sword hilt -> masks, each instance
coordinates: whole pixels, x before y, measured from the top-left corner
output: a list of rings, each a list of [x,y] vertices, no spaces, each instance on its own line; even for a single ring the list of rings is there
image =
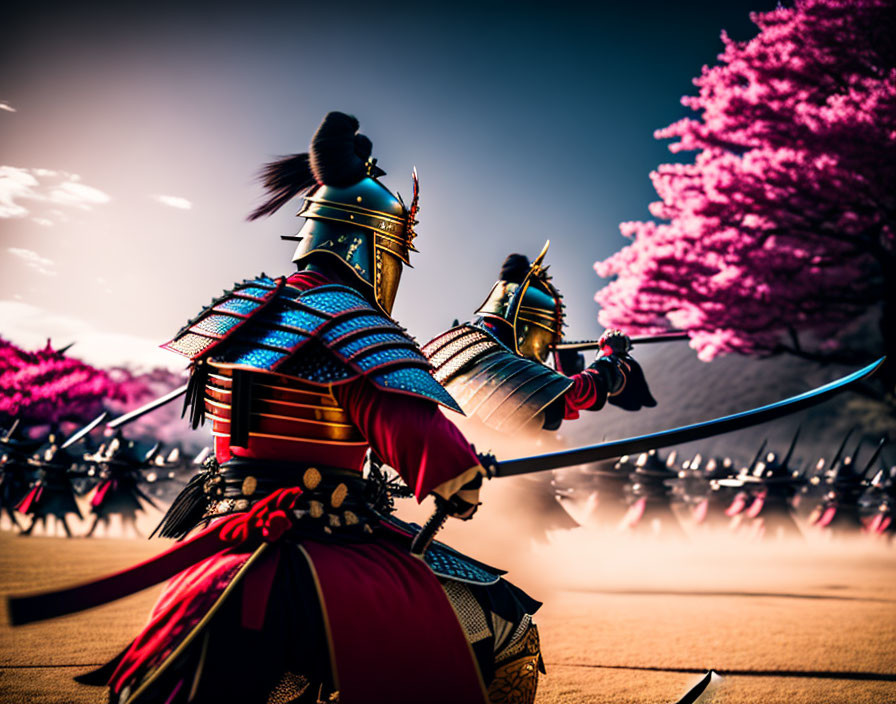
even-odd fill
[[[436,534],[440,530],[451,513],[453,506],[453,502],[435,495],[436,508],[419,532],[413,538],[411,546],[411,554],[418,556],[424,555]],[[490,478],[496,475],[498,468],[498,462],[492,453],[475,453],[485,471],[485,477]],[[482,475],[478,475],[464,487],[478,489],[481,484]],[[476,510],[476,505],[464,504],[473,510],[463,520],[468,520]]]
[[[481,466],[485,469],[486,475],[485,473],[486,478],[490,479],[496,476],[498,472],[498,466],[499,464],[494,454],[489,451],[482,453],[476,452]]]
[[[448,517],[449,506],[448,502],[441,500],[437,497],[435,510],[420,530],[415,536],[412,541],[410,551],[413,555],[422,557],[432,542],[437,532],[441,529]]]

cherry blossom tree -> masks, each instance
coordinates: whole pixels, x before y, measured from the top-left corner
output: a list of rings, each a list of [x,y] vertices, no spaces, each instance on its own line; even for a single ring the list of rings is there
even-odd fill
[[[96,368],[53,348],[50,342],[42,349],[30,352],[0,338],[0,417],[3,421],[0,427],[9,427],[13,419],[19,419],[27,426],[57,424],[64,422],[80,425],[90,421],[105,409],[114,417],[156,399],[184,383],[184,377],[163,369],[157,369],[138,374],[121,367],[105,370]],[[176,401],[145,416],[128,426],[127,433],[131,439],[145,438],[149,441],[160,441],[166,444],[185,443],[191,448],[204,443],[204,438],[191,438],[188,423],[180,419],[181,403]]]
[[[0,339],[0,413],[11,418],[20,418],[28,424],[58,423],[64,420],[83,423],[91,419],[103,410],[104,401],[107,397],[123,401],[127,398],[106,373],[54,349],[49,341],[44,349],[30,352],[21,349],[7,341]]]
[[[723,50],[716,65],[704,68],[694,82],[700,93],[681,99],[685,106],[699,113],[655,132],[657,138],[672,139],[671,152],[697,152],[693,163],[662,164],[650,177],[661,200],[649,206],[655,221],[621,223],[620,231],[634,242],[594,267],[600,276],[614,279],[596,295],[601,323],[635,333],[657,332],[671,327],[687,330],[702,360],[732,352],[765,355],[787,352],[811,358],[857,362],[855,344],[843,331],[860,316],[878,313],[886,351],[896,356],[896,4],[891,0],[798,0],[794,6],[750,15],[760,32],[750,41],[737,42],[722,33]]]

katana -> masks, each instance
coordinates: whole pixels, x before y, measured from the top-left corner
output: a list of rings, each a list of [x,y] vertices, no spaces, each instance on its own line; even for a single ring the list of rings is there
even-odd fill
[[[171,391],[167,394],[137,409],[131,411],[106,424],[108,428],[114,429],[127,424],[160,407],[163,406],[185,394],[188,388],[188,383]]]
[[[633,336],[629,338],[633,346],[636,345],[686,340],[689,339],[688,333],[684,331],[675,331],[654,335]],[[554,346],[557,351],[584,351],[596,349],[600,349],[601,345],[599,340],[588,340],[584,341],[563,341]]]
[[[558,452],[497,462],[493,462],[491,468],[486,468],[492,477],[513,476],[596,462],[698,440],[768,422],[818,404],[843,391],[874,374],[887,358],[883,357],[873,363],[853,373],[817,388],[789,398],[753,409],[706,421],[659,432]]]
[[[107,412],[103,412],[95,419],[72,435],[60,446],[60,449],[66,449],[86,436],[94,429],[104,421],[108,414]]]
[[[596,462],[703,439],[768,422],[821,403],[874,374],[887,359],[883,357],[853,373],[817,388],[789,398],[746,411],[664,431],[562,451],[502,461],[489,454],[480,455],[480,460],[490,479],[534,473]],[[414,554],[422,555],[447,517],[446,505],[440,505],[415,537],[411,550]]]

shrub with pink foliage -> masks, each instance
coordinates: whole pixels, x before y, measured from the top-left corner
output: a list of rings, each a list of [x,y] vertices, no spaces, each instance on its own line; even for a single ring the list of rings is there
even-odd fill
[[[33,352],[27,352],[0,338],[0,413],[13,418],[21,418],[26,424],[57,423],[63,420],[86,422],[101,413],[105,399],[125,400],[122,389],[110,379],[108,374],[53,349],[49,341],[44,349]]]
[[[3,422],[0,426],[7,427],[13,418],[20,418],[25,425],[43,425],[68,421],[79,425],[88,422],[105,410],[115,417],[158,398],[184,383],[184,377],[160,368],[138,375],[125,368],[101,370],[53,349],[49,341],[44,349],[28,353],[0,337],[0,418]],[[180,419],[181,403],[176,401],[147,415],[127,426],[126,433],[128,438],[163,442],[164,444],[183,443],[194,449],[204,442],[204,438],[192,438],[188,424]]]
[[[620,230],[634,242],[594,267],[599,275],[614,279],[596,295],[602,324],[635,333],[657,332],[671,327],[688,330],[702,360],[733,351],[757,356],[785,352],[820,358],[844,349],[836,334],[843,326],[881,305],[883,338],[888,352],[896,353],[896,163],[896,5],[890,0],[798,0],[794,6],[750,15],[760,34],[747,42],[735,42],[722,33],[723,50],[716,65],[705,68],[695,82],[700,94],[682,99],[684,105],[700,113],[700,119],[686,118],[656,132],[655,137],[678,139],[669,146],[672,152],[697,151],[694,163],[663,164],[650,176],[661,200],[650,205],[655,221],[621,223]],[[801,332],[815,341],[811,349],[801,346]]]

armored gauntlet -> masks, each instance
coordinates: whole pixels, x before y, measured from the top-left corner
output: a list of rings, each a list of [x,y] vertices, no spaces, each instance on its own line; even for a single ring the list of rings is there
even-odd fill
[[[632,347],[630,338],[619,330],[612,329],[606,331],[600,339],[601,347],[594,361],[589,368],[598,371],[606,382],[608,402],[627,410],[638,410],[643,407],[653,407],[657,404],[650,391],[640,365],[629,354]]]
[[[469,481],[460,487],[456,492],[446,499],[436,494],[435,498],[437,506],[451,516],[463,520],[468,520],[472,518],[480,504],[479,496],[483,475],[479,473]]]

